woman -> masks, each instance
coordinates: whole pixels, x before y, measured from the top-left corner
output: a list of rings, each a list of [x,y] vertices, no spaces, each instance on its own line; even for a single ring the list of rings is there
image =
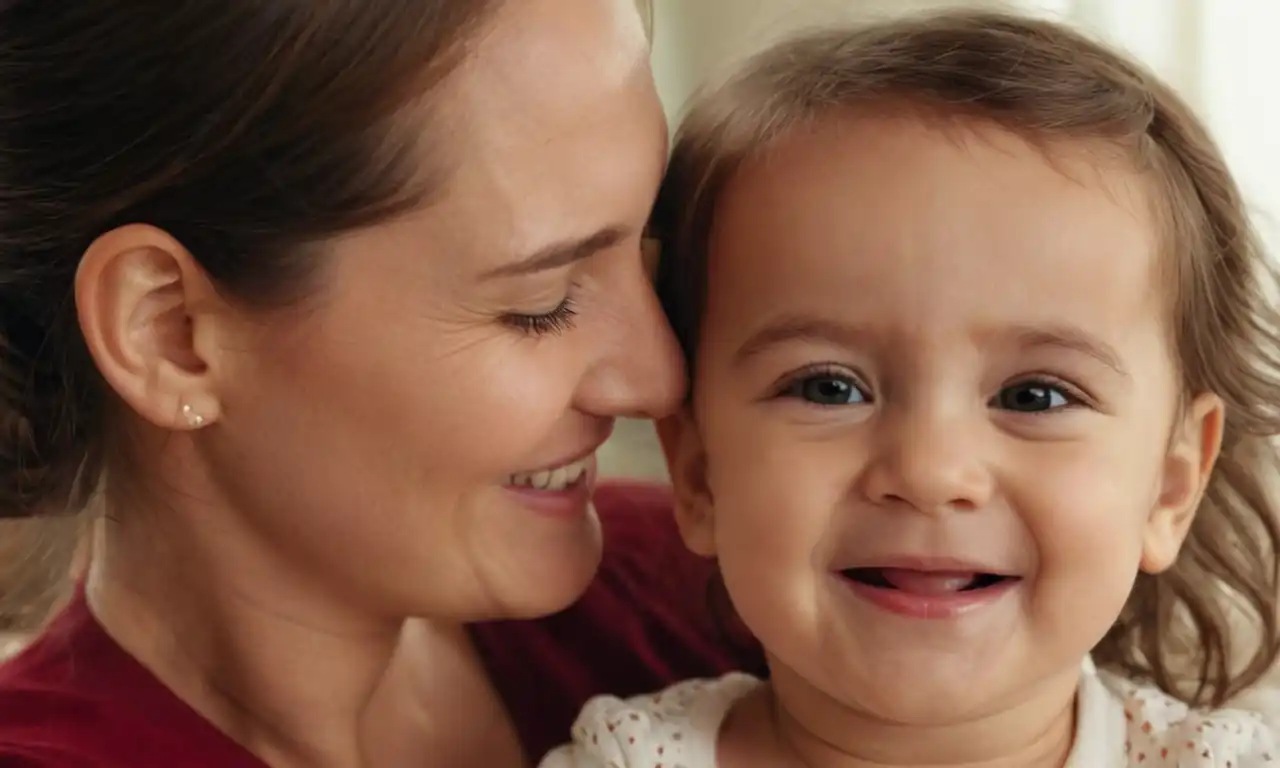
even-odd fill
[[[679,359],[643,271],[639,237],[665,161],[665,125],[648,70],[644,34],[630,0],[363,0],[343,3],[7,1],[0,14],[0,508],[7,517],[48,517],[100,505],[105,511],[86,585],[30,649],[0,671],[0,766],[278,766],[520,765],[563,736],[580,698],[602,688],[653,687],[671,678],[716,672],[732,662],[697,624],[699,566],[682,559],[661,501],[601,496],[599,519],[590,508],[595,452],[619,415],[662,415],[683,395]]]

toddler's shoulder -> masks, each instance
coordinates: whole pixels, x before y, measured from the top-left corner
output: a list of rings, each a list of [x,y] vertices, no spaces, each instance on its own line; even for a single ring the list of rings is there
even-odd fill
[[[683,681],[656,693],[624,699],[612,696],[596,696],[584,706],[572,728],[572,743],[554,750],[540,763],[540,768],[587,768],[593,766],[627,768],[631,766],[686,765],[690,768],[713,765],[715,743],[722,721],[733,704],[761,684],[758,679],[741,673],[732,673],[719,678]]]
[[[1203,710],[1192,708],[1153,686],[1136,683],[1106,674],[1103,681],[1122,704],[1125,719],[1126,744],[1130,765],[1157,766],[1178,766],[1182,768],[1253,768],[1263,766],[1280,766],[1280,754],[1277,750],[1274,733],[1258,714],[1238,709]]]

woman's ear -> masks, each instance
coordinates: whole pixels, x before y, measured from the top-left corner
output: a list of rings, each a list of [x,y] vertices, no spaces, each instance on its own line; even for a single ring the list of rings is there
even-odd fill
[[[1165,461],[1160,492],[1146,524],[1140,567],[1146,573],[1160,573],[1173,566],[1190,529],[1196,512],[1205,494],[1220,452],[1224,428],[1225,410],[1222,400],[1214,394],[1204,394],[1197,397],[1187,409],[1182,423],[1177,426]]]
[[[676,519],[686,546],[696,554],[708,557],[716,556],[714,514],[714,500],[708,485],[706,455],[696,421],[686,406],[677,413],[657,422],[657,430],[667,462],[674,490]]]
[[[125,403],[146,420],[163,428],[180,430],[197,429],[214,422],[219,417],[219,401],[211,372],[220,349],[217,325],[223,303],[194,257],[168,233],[148,225],[134,224],[117,228],[97,238],[83,254],[75,280],[75,299],[80,325],[89,351],[103,377]]]

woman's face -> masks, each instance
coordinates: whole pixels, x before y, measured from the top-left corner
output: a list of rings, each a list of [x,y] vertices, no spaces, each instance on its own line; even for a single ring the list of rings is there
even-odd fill
[[[644,32],[629,0],[537,0],[505,4],[441,95],[445,129],[431,126],[455,169],[437,203],[417,214],[333,242],[321,293],[298,310],[250,322],[221,396],[219,420],[199,438],[247,538],[244,562],[244,578],[293,579],[387,615],[413,614],[466,620],[544,614],[562,608],[582,593],[598,566],[601,533],[586,498],[595,468],[590,458],[620,415],[652,416],[672,409],[683,393],[682,365],[642,264],[640,238],[666,159],[666,124],[651,78]]]

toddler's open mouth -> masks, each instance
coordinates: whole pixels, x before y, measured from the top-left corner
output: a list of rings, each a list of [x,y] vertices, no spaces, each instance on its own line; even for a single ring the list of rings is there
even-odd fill
[[[877,567],[860,567],[841,570],[842,577],[864,586],[888,590],[894,590],[922,596],[938,596],[989,589],[1017,580],[1016,576],[994,573],[954,571],[928,571],[903,568]]]
[[[948,564],[948,569],[931,570],[907,567],[856,567],[839,570],[842,580],[852,594],[883,610],[910,618],[933,620],[958,618],[998,603],[1021,583],[1021,578],[1015,575],[977,570],[958,570]]]

